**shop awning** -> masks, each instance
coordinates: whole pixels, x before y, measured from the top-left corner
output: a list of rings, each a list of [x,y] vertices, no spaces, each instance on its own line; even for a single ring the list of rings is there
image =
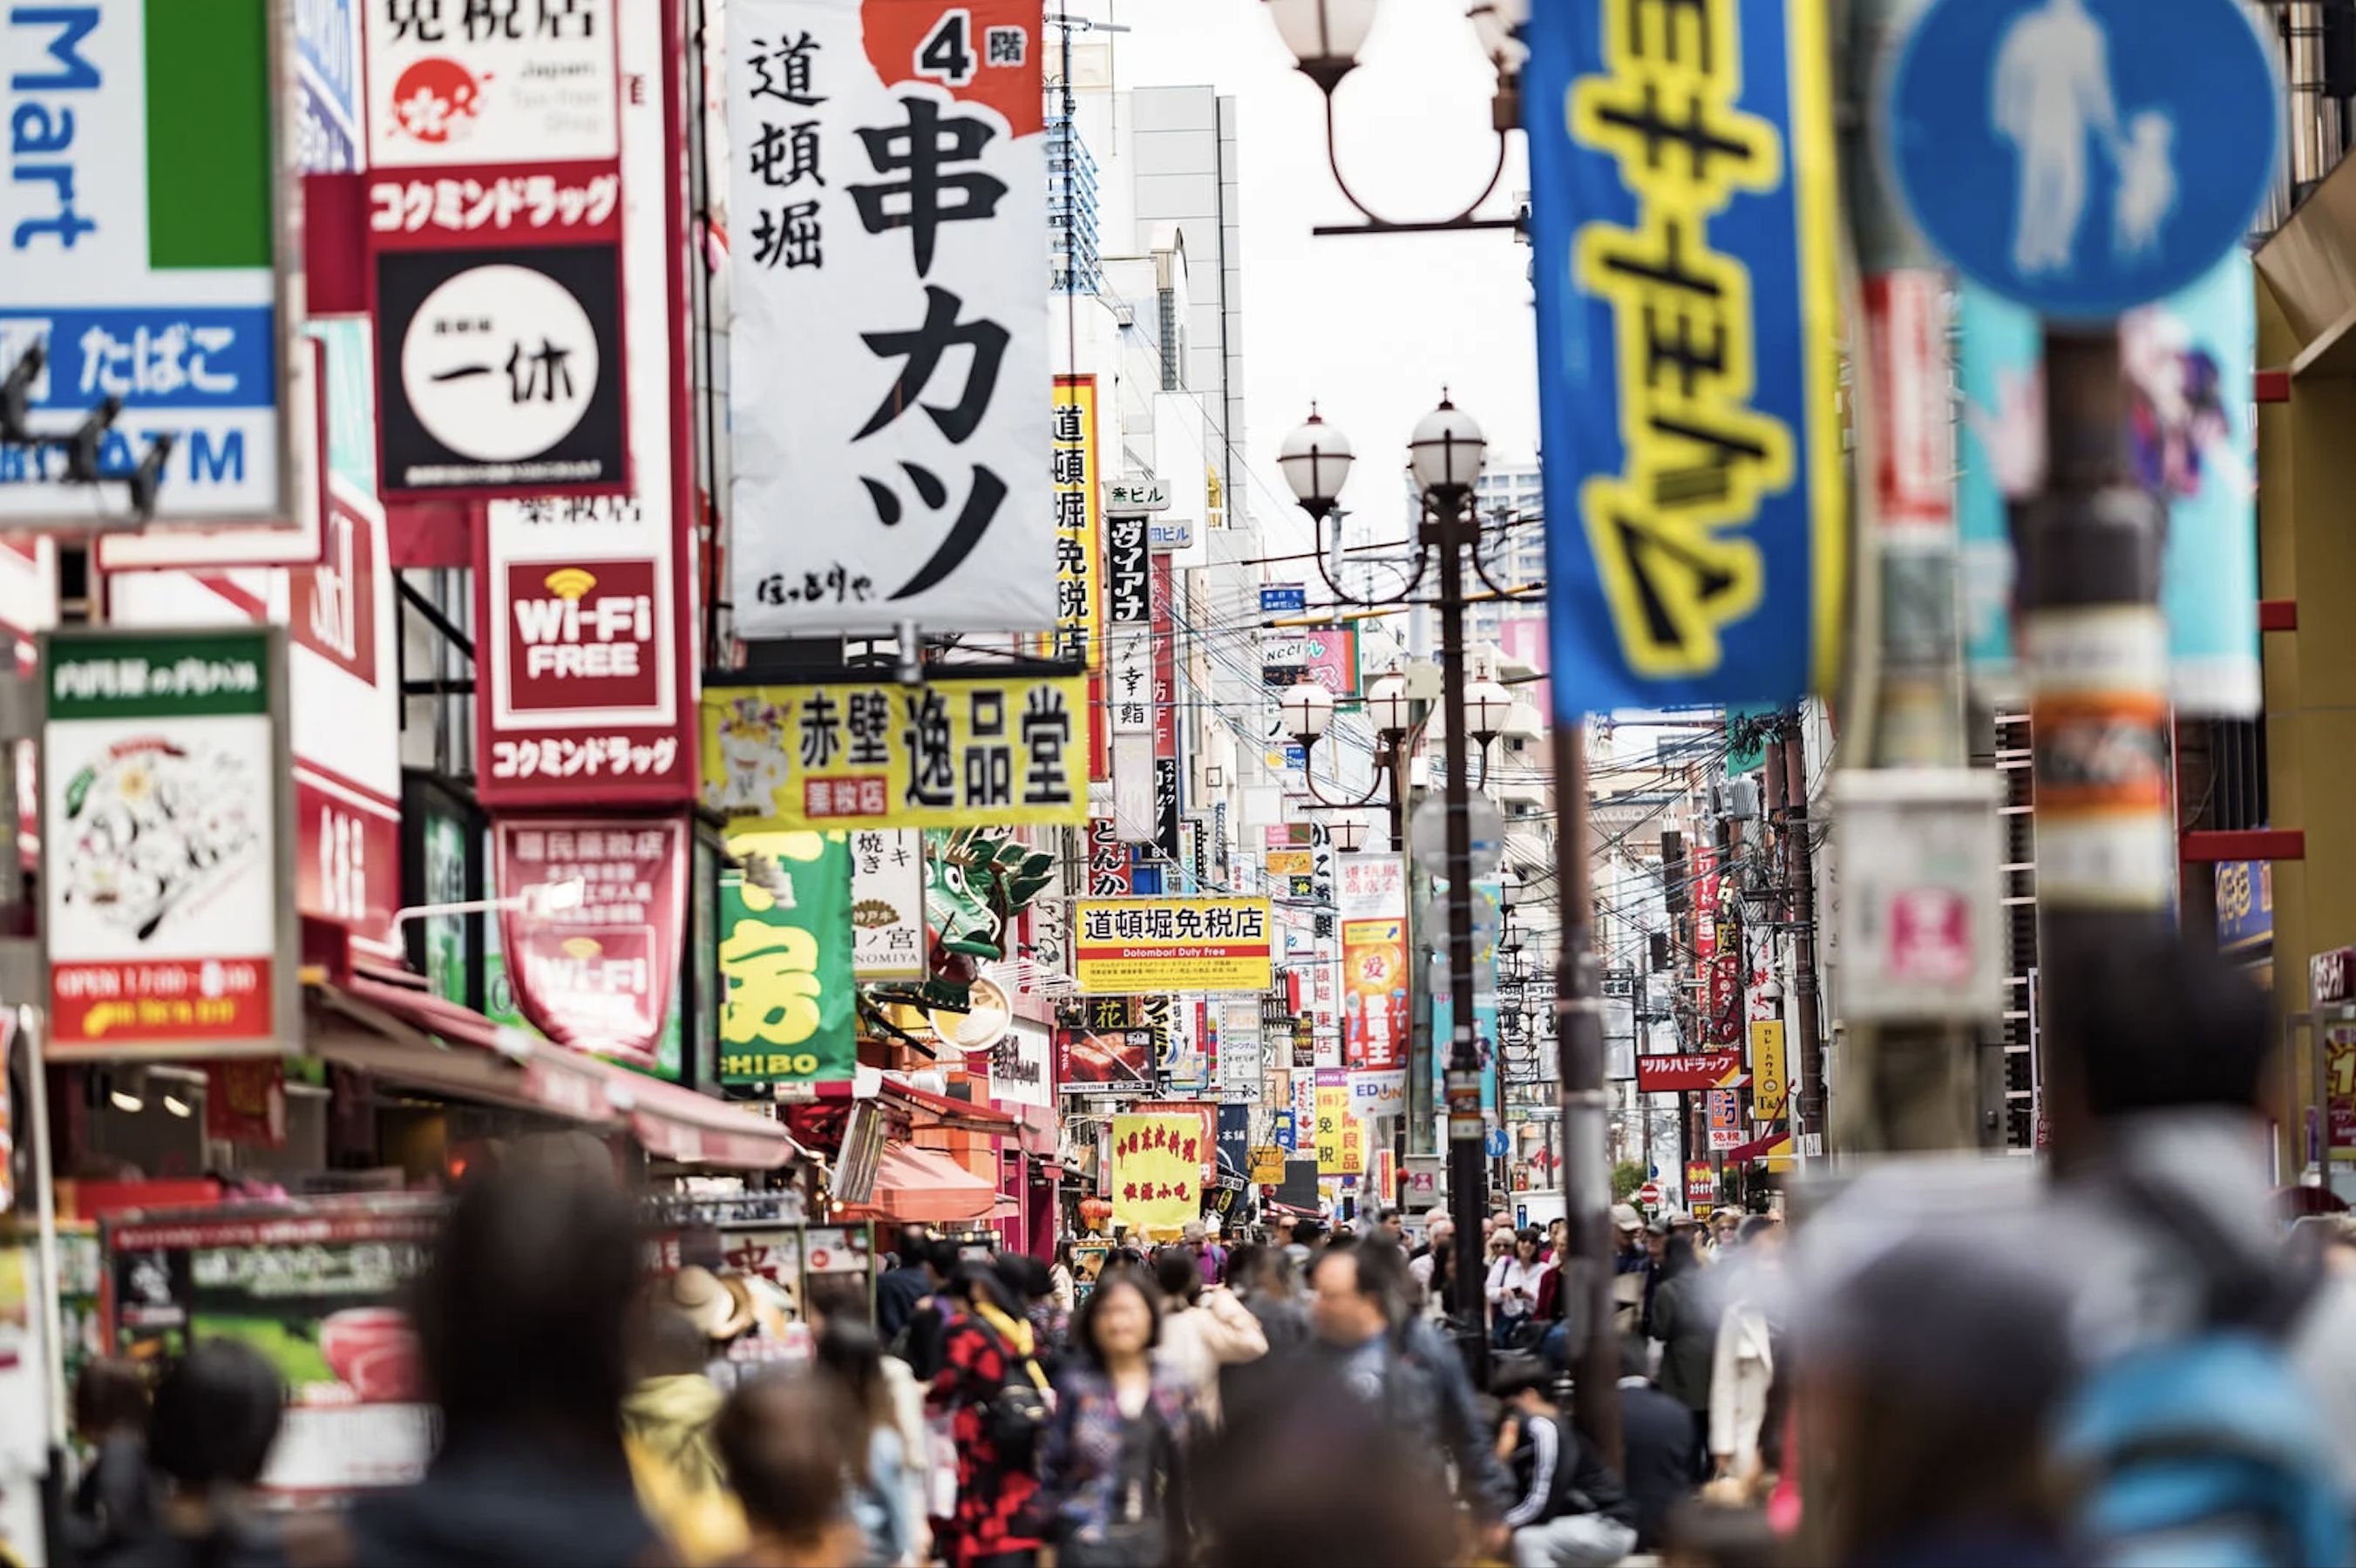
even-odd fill
[[[923,1122],[985,1136],[1020,1137],[1024,1126],[1017,1117],[985,1105],[926,1090],[889,1074],[881,1082],[880,1096],[888,1108]]]
[[[314,986],[318,1007],[309,1043],[315,1054],[397,1083],[440,1094],[563,1118],[600,1130],[626,1130],[649,1152],[661,1157],[734,1169],[775,1169],[792,1160],[798,1147],[781,1125],[742,1109],[541,1039],[424,991],[398,971],[377,973],[359,965],[349,974]]]
[[[1789,1157],[1793,1153],[1793,1135],[1787,1132],[1777,1132],[1736,1146],[1724,1155],[1724,1164],[1730,1165],[1746,1164],[1772,1158]]]
[[[876,1176],[873,1198],[867,1204],[836,1206],[837,1216],[851,1219],[873,1218],[911,1222],[944,1222],[988,1219],[995,1213],[1000,1195],[996,1187],[942,1154],[895,1142],[885,1144]]]

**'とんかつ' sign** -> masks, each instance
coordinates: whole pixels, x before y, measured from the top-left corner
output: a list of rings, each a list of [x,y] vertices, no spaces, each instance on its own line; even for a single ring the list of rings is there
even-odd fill
[[[1077,991],[1089,994],[1200,992],[1267,992],[1272,985],[1272,910],[1268,898],[1181,897],[1155,899],[1079,900],[1076,903],[1075,970]]]
[[[52,1056],[276,1054],[296,1036],[296,938],[291,844],[291,753],[286,728],[287,647],[282,628],[44,635],[40,645],[47,712],[41,731],[41,878]]]
[[[904,687],[889,683],[708,689],[701,706],[704,804],[740,825],[762,828],[948,827],[1079,822],[1087,812],[1086,751],[1075,748],[1088,706],[1083,678],[997,677]]]
[[[744,862],[744,871],[723,874],[720,902],[721,1079],[723,1083],[791,1085],[811,1092],[847,1092],[856,1067],[853,983],[849,912],[851,865],[844,834],[764,832],[731,836],[729,849]]]
[[[1836,279],[1837,174],[1832,132],[1831,51],[1819,0],[1688,0],[1677,5],[1537,5],[1526,28],[1533,205],[1554,651],[1550,682],[1559,719],[1630,705],[1789,700],[1822,686],[1831,671],[1840,615],[1845,512]],[[1675,156],[1663,150],[1666,126],[1678,126]]]
[[[728,17],[725,87],[733,229],[734,598],[738,633],[749,639],[891,628],[909,621],[939,630],[1044,631],[1059,623],[1055,521],[1050,499],[1046,270],[1038,263],[1047,188],[1037,6],[1009,0],[737,0]]]

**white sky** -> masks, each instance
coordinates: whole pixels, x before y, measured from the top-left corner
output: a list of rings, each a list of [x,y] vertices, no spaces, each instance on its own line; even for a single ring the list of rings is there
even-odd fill
[[[1258,0],[1068,0],[1070,13],[1133,28],[1113,38],[1118,87],[1209,84],[1237,99],[1244,276],[1248,435],[1256,514],[1290,533],[1293,512],[1274,462],[1276,447],[1317,400],[1325,418],[1346,433],[1359,459],[1344,498],[1379,541],[1399,537],[1405,524],[1401,469],[1409,430],[1448,387],[1457,404],[1481,421],[1496,460],[1528,461],[1538,443],[1534,330],[1526,271],[1530,253],[1510,232],[1313,239],[1312,225],[1355,220],[1327,168],[1323,96],[1291,64]],[[1383,216],[1403,220],[1451,217],[1478,191],[1496,156],[1489,113],[1494,78],[1464,16],[1465,0],[1386,0],[1360,65],[1335,94],[1339,162],[1358,195]],[[1483,215],[1510,213],[1513,196],[1528,186],[1520,135],[1514,135],[1506,172]]]

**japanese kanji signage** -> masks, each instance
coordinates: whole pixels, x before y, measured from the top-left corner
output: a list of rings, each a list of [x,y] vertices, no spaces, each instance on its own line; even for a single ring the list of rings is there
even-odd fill
[[[683,817],[509,819],[494,824],[495,881],[504,896],[499,914],[501,948],[516,1008],[541,1034],[560,1044],[653,1069],[680,967],[686,908],[690,830]]]
[[[482,764],[477,791],[487,805],[684,800],[691,797],[695,761],[688,721],[691,677],[668,509],[625,499],[558,499],[494,504],[477,538],[479,660],[487,677],[487,695],[477,703]]]
[[[1708,1146],[1714,1152],[1734,1149],[1740,1145],[1744,1137],[1740,1111],[1740,1090],[1732,1089],[1714,1090],[1706,1091]]]
[[[42,431],[71,431],[110,397],[123,404],[94,454],[102,472],[128,473],[160,438],[170,441],[156,496],[162,518],[307,528],[317,510],[316,383],[300,321],[302,247],[291,192],[302,100],[292,59],[294,0],[233,0],[198,6],[171,0],[86,0],[0,10],[0,124],[8,126],[11,174],[0,192],[0,376],[38,347],[47,360],[27,386],[30,423]],[[66,449],[0,445],[0,516],[14,523],[53,521],[86,530],[101,508],[91,486],[65,484]],[[104,497],[103,511],[121,515],[120,489]]]
[[[1349,1076],[1343,1069],[1324,1069],[1316,1070],[1314,1093],[1317,1161],[1320,1176],[1355,1176],[1364,1172],[1365,1126],[1352,1111]]]
[[[720,1076],[722,1082],[804,1086],[821,1093],[847,1094],[856,1067],[854,1003],[850,936],[851,859],[843,835],[809,832],[760,832],[731,836],[730,850],[746,863],[743,873],[723,873],[720,906],[722,998]]]
[[[1344,920],[1341,926],[1341,960],[1344,976],[1343,998],[1344,1062],[1350,1069],[1387,1071],[1407,1067],[1409,1039],[1408,970],[1404,918]]]
[[[1112,1118],[1112,1222],[1153,1238],[1173,1238],[1185,1224],[1199,1218],[1203,1161],[1213,1155],[1197,1115],[1120,1114]]]
[[[1079,727],[1087,718],[1084,678],[994,677],[906,686],[890,683],[712,688],[701,699],[704,804],[734,821],[774,827],[1003,826],[1019,823],[1076,823],[1087,817],[1087,788]]]
[[[609,160],[617,155],[615,0],[365,0],[369,161],[372,169]]]
[[[1845,510],[1836,272],[1838,176],[1832,130],[1832,59],[1820,0],[1684,0],[1679,5],[1547,5],[1532,7],[1523,97],[1528,118],[1550,560],[1553,701],[1563,723],[1617,707],[1792,699],[1825,686],[1833,667],[1842,600]]]
[[[53,1057],[272,1054],[290,1048],[297,1026],[285,632],[275,628],[153,633],[43,634],[41,654],[48,706],[41,739],[41,888]]]
[[[376,328],[380,489],[389,499],[619,494],[629,477],[625,386],[631,345],[624,330],[623,134],[619,106],[620,41],[614,0],[368,0],[370,164],[365,185],[372,316]],[[637,275],[637,286],[662,295],[660,263]],[[660,216],[659,182],[648,187],[638,204]]]
[[[1089,997],[1059,1004],[1055,1041],[1057,1081],[1062,1091],[1070,1093],[1151,1091],[1156,1062],[1155,1029],[1134,998],[1124,997]]]
[[[1057,602],[1055,657],[1102,668],[1103,558],[1098,434],[1097,382],[1094,375],[1058,375],[1055,379],[1052,435]]]
[[[925,917],[926,875],[922,833],[914,830],[862,829],[848,834],[852,870],[851,915],[855,977],[862,981],[922,979],[926,975],[928,957]]]
[[[1044,630],[1058,624],[1046,330],[1047,269],[1040,263],[1047,188],[1036,0],[738,0],[728,14],[726,76],[733,282],[734,598],[738,632],[748,638],[887,628],[912,619],[930,630]]]
[[[628,496],[492,501],[476,535],[479,678],[488,690],[478,701],[478,797],[488,806],[675,805],[695,798],[690,594],[692,538],[685,446],[672,430],[684,392],[675,380],[669,277],[681,258],[666,239],[680,149],[665,131],[665,91],[632,92],[619,113],[624,180],[621,252],[630,285],[622,317],[630,360],[622,372],[631,456]],[[666,22],[660,7],[630,6],[618,12],[621,70],[634,81],[662,84]]]
[[[1076,990],[1088,994],[1197,992],[1265,992],[1272,987],[1272,914],[1267,897],[1076,900],[1075,954]]]

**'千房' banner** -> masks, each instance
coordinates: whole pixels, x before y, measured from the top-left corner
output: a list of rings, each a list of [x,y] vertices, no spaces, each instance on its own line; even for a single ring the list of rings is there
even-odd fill
[[[1837,399],[1836,175],[1825,8],[1815,0],[1691,0],[1680,5],[1537,5],[1531,16],[1524,85],[1532,170],[1556,712],[1564,719],[1620,707],[1790,699],[1829,684],[1842,610],[1844,486]]]

